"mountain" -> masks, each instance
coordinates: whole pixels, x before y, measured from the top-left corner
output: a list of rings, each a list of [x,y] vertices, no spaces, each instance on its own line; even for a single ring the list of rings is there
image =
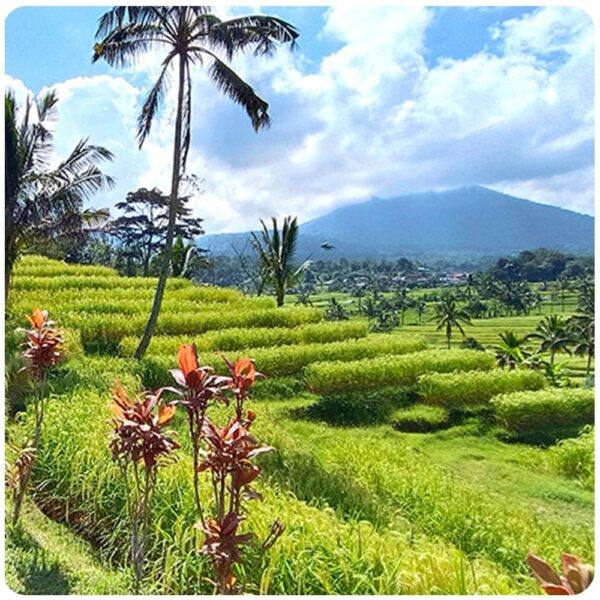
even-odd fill
[[[482,187],[472,186],[441,192],[428,192],[383,199],[377,198],[341,207],[325,215],[300,225],[299,254],[301,258],[311,253],[313,259],[347,257],[396,258],[403,256],[416,258],[458,256],[476,256],[513,254],[523,250],[545,247],[577,254],[594,254],[594,217],[518,198]],[[199,243],[216,254],[232,254],[231,244],[239,249],[243,248],[249,233],[205,235]],[[335,250],[322,250],[321,245],[324,241],[335,246]]]

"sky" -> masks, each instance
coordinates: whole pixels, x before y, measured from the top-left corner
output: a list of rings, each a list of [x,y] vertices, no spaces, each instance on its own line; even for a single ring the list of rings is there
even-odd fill
[[[269,216],[297,215],[302,223],[346,204],[371,198],[479,184],[524,198],[589,214],[594,213],[594,29],[590,17],[580,9],[565,7],[449,7],[399,6],[360,7],[337,4],[330,7],[282,6],[218,7],[214,10],[221,18],[258,12],[278,16],[294,24],[300,31],[297,49],[279,48],[272,57],[238,56],[231,66],[269,102],[272,128],[255,133],[244,111],[220,93],[199,66],[193,74],[192,143],[186,170],[200,179],[202,191],[190,190],[195,215],[204,218],[207,233],[250,230]],[[91,59],[97,21],[106,7],[19,7],[6,17],[5,82],[21,102],[52,87],[59,96],[58,115],[53,125],[56,160],[65,157],[81,137],[112,150],[116,159],[104,168],[118,182],[113,190],[97,194],[91,205],[108,208],[141,186],[169,191],[176,90],[170,89],[149,137],[140,150],[136,142],[136,118],[157,73],[165,50],[156,49],[129,67],[117,69]]]

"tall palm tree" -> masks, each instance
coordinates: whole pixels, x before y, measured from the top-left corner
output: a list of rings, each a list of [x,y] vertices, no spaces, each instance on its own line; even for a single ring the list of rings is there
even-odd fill
[[[420,324],[423,316],[427,310],[427,303],[422,299],[418,299],[415,303],[415,310],[417,317],[417,323]]]
[[[573,341],[568,331],[567,325],[563,318],[557,315],[548,315],[541,321],[538,324],[535,332],[528,335],[527,339],[539,340],[539,352],[550,352],[550,366],[553,367],[556,353],[562,351],[569,352],[569,344]]]
[[[530,354],[523,345],[527,337],[519,337],[512,331],[506,331],[499,334],[502,343],[492,347],[498,367],[508,367],[511,371],[519,364],[523,363]]]
[[[574,344],[573,351],[574,354],[587,357],[586,372],[586,377],[590,376],[591,368],[591,363],[595,353],[595,315],[589,314],[574,315],[567,321],[567,325]]]
[[[566,296],[566,292],[571,290],[571,283],[569,279],[563,275],[562,275],[557,278],[556,282],[559,292],[560,290],[562,312],[564,313],[565,311]]]
[[[12,93],[5,94],[5,296],[9,292],[12,270],[22,253],[45,239],[76,232],[84,222],[98,223],[107,217],[107,211],[82,210],[83,202],[98,191],[113,186],[113,180],[99,169],[98,163],[112,160],[113,155],[103,147],[88,144],[87,139],[80,140],[68,156],[56,166],[51,166],[53,136],[48,126],[55,115],[58,98],[55,92],[51,91],[34,100],[29,97],[21,108]]]
[[[467,310],[458,306],[455,298],[452,295],[448,294],[442,297],[440,301],[435,307],[435,318],[437,322],[436,330],[445,329],[448,349],[451,349],[451,338],[453,328],[457,328],[464,337],[465,333],[462,324],[471,325],[470,315]]]
[[[209,76],[218,88],[234,102],[243,107],[256,131],[270,125],[267,103],[255,93],[254,89],[227,65],[235,54],[250,50],[256,55],[270,55],[278,43],[293,43],[299,34],[292,25],[278,18],[260,15],[239,17],[224,21],[210,12],[210,6],[138,6],[134,7],[115,7],[101,17],[96,36],[100,41],[95,45],[93,62],[102,58],[112,66],[123,66],[133,61],[148,50],[159,49],[165,53],[159,76],[147,97],[138,120],[138,142],[141,147],[150,132],[155,117],[159,110],[166,90],[171,69],[176,68],[177,100],[174,137],[169,219],[159,278],[151,311],[143,336],[135,353],[136,359],[143,356],[151,339],[159,313],[169,271],[174,237],[177,201],[180,181],[186,165],[191,139],[192,86],[192,65],[207,66]]]
[[[286,216],[280,232],[276,218],[272,217],[272,231],[270,232],[265,223],[261,219],[262,231],[258,234],[252,232],[252,242],[259,258],[259,267],[262,271],[266,283],[275,289],[277,306],[281,307],[284,303],[286,289],[296,283],[310,262],[306,261],[297,268],[294,263],[298,234],[297,217]]]

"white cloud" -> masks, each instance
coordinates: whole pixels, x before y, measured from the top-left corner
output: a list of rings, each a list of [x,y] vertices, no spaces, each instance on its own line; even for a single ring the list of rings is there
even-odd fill
[[[593,27],[585,12],[571,8],[547,7],[498,25],[493,32],[502,49],[497,55],[485,50],[462,60],[444,59],[432,68],[424,62],[425,34],[432,15],[430,9],[401,7],[353,8],[335,7],[326,12],[323,33],[342,45],[323,59],[317,72],[305,73],[306,58],[283,49],[270,58],[236,57],[233,67],[271,103],[272,129],[255,134],[242,110],[220,95],[203,71],[194,72],[193,133],[188,170],[204,179],[205,192],[194,200],[198,216],[205,217],[208,232],[246,230],[271,215],[298,214],[304,221],[341,204],[375,195],[381,196],[480,183],[515,194],[585,212],[593,212]],[[118,154],[112,170],[120,181],[114,197],[142,185],[169,190],[174,90],[169,91],[164,109],[142,151],[135,144],[136,117],[161,58],[153,55],[118,77],[105,76],[70,80],[57,86],[62,99],[56,141],[62,149],[84,134]]]

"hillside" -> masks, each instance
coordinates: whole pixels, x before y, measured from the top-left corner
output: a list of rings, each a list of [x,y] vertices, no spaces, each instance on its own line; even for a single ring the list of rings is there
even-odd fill
[[[514,197],[478,186],[474,186],[441,192],[428,192],[383,199],[379,198],[341,207],[325,215],[302,224],[299,248],[301,254],[313,254],[313,258],[366,257],[396,258],[402,256],[421,258],[453,255],[478,256],[514,253],[527,249],[546,247],[578,254],[592,254],[594,246],[594,217]],[[248,233],[203,236],[201,243],[215,254],[232,254],[231,244],[239,249],[243,248]],[[324,240],[334,245],[335,250],[325,251],[319,247]]]

